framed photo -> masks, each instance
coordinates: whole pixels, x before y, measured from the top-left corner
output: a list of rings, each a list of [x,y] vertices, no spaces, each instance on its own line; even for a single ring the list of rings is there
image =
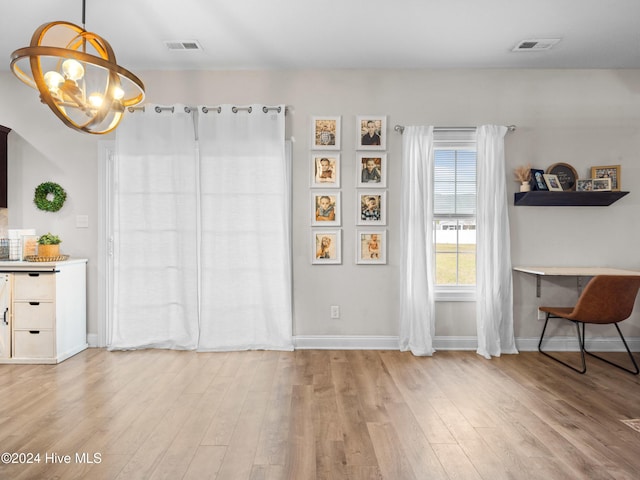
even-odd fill
[[[357,138],[356,140],[357,150],[386,150],[387,124],[386,116],[372,115],[362,115],[356,117],[356,128]]]
[[[612,190],[611,186],[612,182],[612,178],[596,178],[592,179],[592,186],[593,184],[592,190],[595,191],[610,191]]]
[[[386,255],[387,246],[386,243],[386,230],[356,230],[356,264],[387,264]]]
[[[562,186],[559,179],[558,179],[557,175],[553,174],[546,174],[546,172],[543,176],[549,191],[562,191]]]
[[[340,150],[340,146],[341,116],[313,116],[311,127],[312,136],[311,140],[312,150]]]
[[[591,167],[591,177],[594,179],[607,178],[611,178],[611,190],[616,191],[620,191],[621,187],[621,165],[611,165],[609,166],[599,166]]]
[[[312,264],[339,264],[342,262],[341,255],[341,229],[336,229],[334,230],[312,230]]]
[[[314,154],[311,155],[311,187],[334,188],[340,188],[340,155],[335,153]]]
[[[544,170],[538,169],[531,169],[531,186],[532,190],[548,191],[548,188],[544,178]]]
[[[386,225],[386,192],[378,191],[357,191],[357,204],[359,209],[357,219],[357,225]]]
[[[356,178],[358,187],[378,188],[385,188],[387,183],[387,157],[386,153],[380,154],[358,153],[356,164]]]
[[[576,182],[576,191],[583,192],[592,191],[593,189],[593,180],[591,179],[578,179]]]
[[[317,226],[323,225],[326,226],[339,226],[341,222],[340,213],[340,192],[332,191],[321,191],[315,190],[311,192],[311,205],[312,225]]]

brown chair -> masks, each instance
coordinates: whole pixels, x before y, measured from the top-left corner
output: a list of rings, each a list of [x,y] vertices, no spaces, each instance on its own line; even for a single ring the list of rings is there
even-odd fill
[[[546,319],[537,349],[543,354],[580,373],[586,373],[585,353],[628,372],[637,375],[640,371],[619,327],[618,323],[626,319],[631,315],[640,285],[640,276],[599,275],[592,278],[586,286],[574,307],[539,307],[541,311],[546,312]],[[583,368],[579,369],[557,358],[542,350],[542,345],[549,318],[561,318],[573,322],[576,327]],[[586,323],[595,324],[614,324],[630,358],[635,370],[630,369],[610,361],[586,350],[585,345],[585,327]]]

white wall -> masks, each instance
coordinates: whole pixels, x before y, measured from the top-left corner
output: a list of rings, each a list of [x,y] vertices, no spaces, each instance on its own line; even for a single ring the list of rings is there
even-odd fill
[[[611,207],[510,207],[513,264],[588,265],[640,268],[637,246],[640,242],[640,227],[636,221],[640,196],[640,70],[346,70],[340,71],[146,72],[137,72],[147,84],[147,103],[204,105],[264,103],[288,105],[287,132],[294,140],[293,184],[294,333],[299,336],[327,335],[394,336],[398,332],[399,196],[401,137],[391,129],[395,124],[410,125],[464,126],[486,124],[517,124],[517,131],[508,135],[506,142],[508,169],[525,163],[543,169],[556,162],[568,162],[585,178],[592,165],[621,164],[623,188],[632,192]],[[89,258],[89,332],[97,333],[97,141],[101,139],[76,133],[63,126],[37,99],[37,95],[5,72],[0,75],[0,124],[13,128],[25,139],[24,157],[10,158],[9,219],[13,225],[56,231],[65,237],[65,253]],[[355,116],[366,114],[388,114],[388,266],[355,265]],[[342,195],[343,265],[311,265],[309,187],[310,117],[317,115],[342,115]],[[537,304],[569,303],[578,296],[573,280],[543,282],[542,298],[535,298],[535,279],[515,274],[515,336],[525,339],[538,337],[542,323],[536,319]],[[437,306],[436,336],[460,337],[476,335],[473,303],[442,303]],[[58,215],[37,211],[31,203],[34,188],[43,180],[57,181],[66,188],[70,199]],[[640,338],[640,318],[636,314],[622,326],[626,334]],[[89,214],[90,229],[75,229],[75,216]],[[341,320],[329,319],[329,305],[341,305]],[[514,193],[519,185],[509,177],[509,188]]]
[[[97,228],[98,216],[97,139],[71,130],[62,124],[39,99],[37,92],[27,87],[8,72],[0,72],[0,123],[12,129],[8,137],[8,228],[35,228],[39,235],[50,231],[62,237],[61,252],[79,258],[87,258],[88,318],[89,332],[97,332]],[[56,213],[39,211],[33,203],[34,190],[43,181],[52,181],[60,184],[67,193],[67,199],[62,209]],[[76,215],[89,215],[89,228],[76,228]]]

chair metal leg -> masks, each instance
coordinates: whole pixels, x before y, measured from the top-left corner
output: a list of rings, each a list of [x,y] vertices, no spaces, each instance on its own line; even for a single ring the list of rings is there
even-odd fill
[[[572,321],[576,326],[578,342],[579,342],[582,365],[581,370],[569,364],[542,350],[542,345],[544,337],[545,332],[550,318],[563,318],[561,317],[553,316],[547,313],[545,322],[539,342],[538,347],[538,351],[544,355],[569,368],[583,375],[586,371],[586,367],[584,343],[584,337],[581,337],[580,329],[578,323],[579,322]]]
[[[640,373],[640,371],[633,355],[629,348],[627,343],[617,323],[614,324],[623,343],[631,361],[635,368],[636,369],[632,370],[619,364],[613,362],[591,352],[587,351],[584,347],[584,323],[583,326],[583,337],[582,346],[584,351],[591,356],[630,373],[637,375]]]

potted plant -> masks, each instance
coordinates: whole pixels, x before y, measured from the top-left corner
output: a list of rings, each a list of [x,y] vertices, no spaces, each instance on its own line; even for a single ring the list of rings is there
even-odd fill
[[[62,241],[58,236],[48,233],[43,235],[38,238],[38,256],[43,257],[56,257],[60,255],[59,245]]]

